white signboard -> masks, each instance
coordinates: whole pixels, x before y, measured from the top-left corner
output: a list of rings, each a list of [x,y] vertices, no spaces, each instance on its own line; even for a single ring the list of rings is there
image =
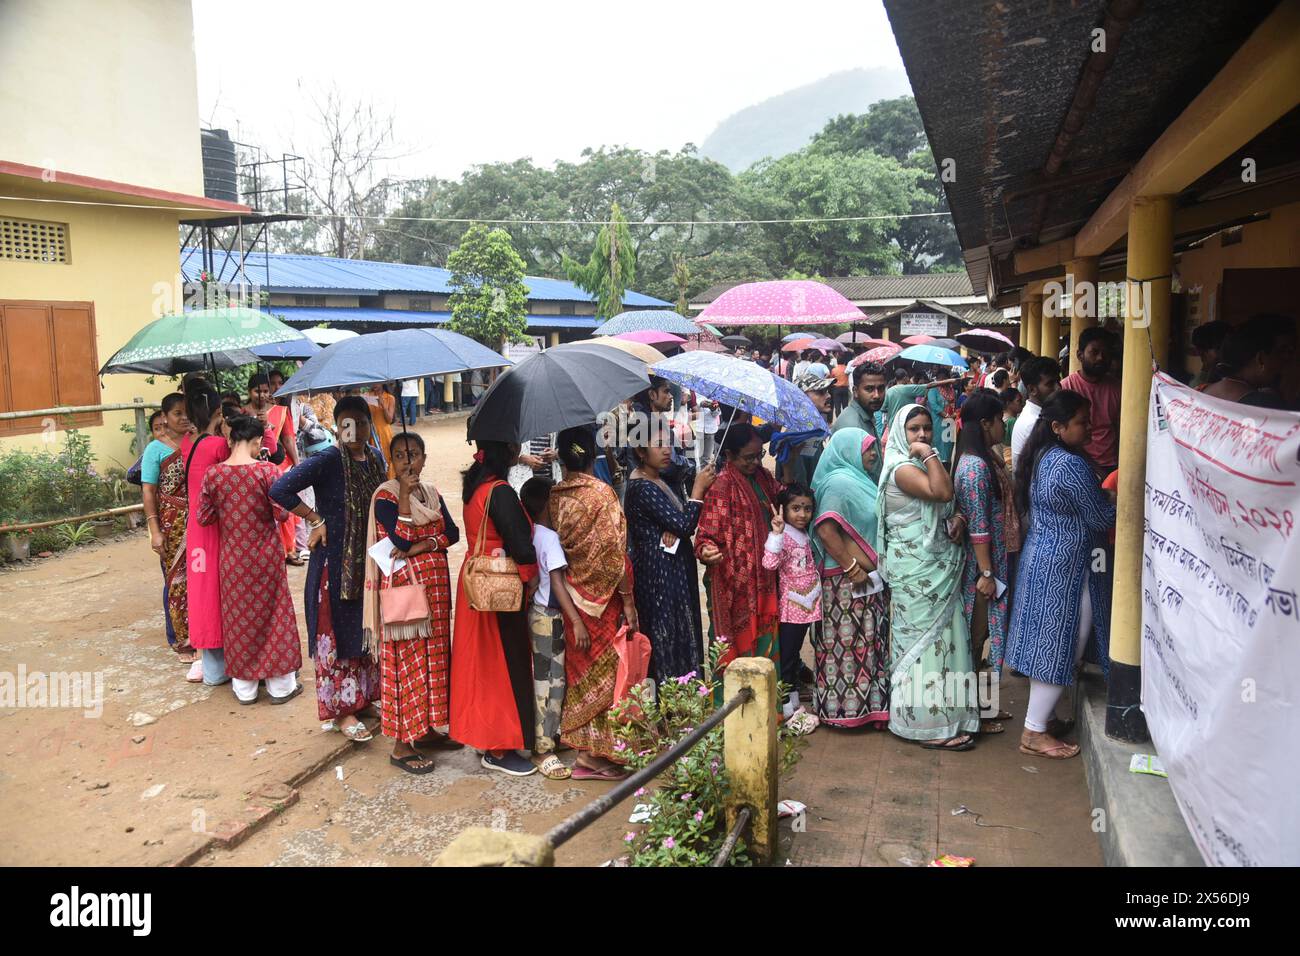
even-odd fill
[[[900,336],[906,336],[922,334],[937,337],[943,337],[947,336],[948,317],[942,314],[930,312],[910,312],[901,314],[900,323]]]
[[[1208,864],[1228,866],[1300,865],[1300,604],[1300,538],[1296,526],[1300,511],[1300,414],[1274,411],[1209,398],[1159,373],[1153,379],[1148,425],[1144,532],[1142,642],[1142,708],[1190,832]]]

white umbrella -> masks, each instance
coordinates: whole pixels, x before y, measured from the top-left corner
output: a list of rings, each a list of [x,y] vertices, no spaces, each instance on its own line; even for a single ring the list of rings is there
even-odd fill
[[[326,346],[350,338],[357,337],[358,333],[350,330],[320,327],[304,329],[303,334],[309,339],[319,345]]]

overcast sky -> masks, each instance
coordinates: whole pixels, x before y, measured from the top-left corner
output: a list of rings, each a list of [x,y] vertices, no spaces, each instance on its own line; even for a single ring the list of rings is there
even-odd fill
[[[902,67],[881,0],[746,0],[656,0],[649,2],[578,0],[477,0],[439,0],[432,2],[316,0],[310,4],[241,0],[193,0],[201,121],[275,152],[311,142],[315,129],[310,100],[332,85],[393,115],[403,157],[386,172],[400,176],[457,176],[471,164],[530,156],[539,163],[576,158],[584,147],[621,144],[652,150],[702,142],[719,121],[739,109],[837,71],[859,67]]]

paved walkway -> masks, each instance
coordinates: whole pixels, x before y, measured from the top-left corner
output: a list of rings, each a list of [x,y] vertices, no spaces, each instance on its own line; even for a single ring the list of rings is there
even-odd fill
[[[946,853],[976,858],[976,866],[1101,866],[1100,845],[1093,830],[1083,759],[1049,760],[1019,754],[1018,746],[1027,694],[1027,681],[1012,677],[1001,684],[1002,706],[1015,715],[1003,735],[981,738],[974,749],[960,754],[929,751],[882,731],[818,728],[791,778],[781,782],[780,796],[807,804],[806,832],[793,833],[782,820],[781,863],[804,866],[918,866]],[[952,813],[962,805],[974,813]]]

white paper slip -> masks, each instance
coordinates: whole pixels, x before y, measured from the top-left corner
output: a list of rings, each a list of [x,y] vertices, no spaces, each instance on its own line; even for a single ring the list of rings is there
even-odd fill
[[[995,600],[1001,598],[1007,589],[1007,584],[998,579],[994,578],[996,588],[995,595]]]
[[[884,584],[883,580],[880,576],[878,571],[870,571],[868,581],[860,585],[855,585],[850,595],[854,598],[866,597],[879,592],[883,590]]]
[[[660,546],[662,550],[669,554],[676,554],[681,543],[681,539],[677,538],[671,547],[663,545],[661,538]]]
[[[406,560],[400,555],[390,539],[386,536],[377,541],[368,551],[369,556],[373,559],[380,570],[386,576],[391,576],[395,571],[400,570],[406,565]]]
[[[1132,754],[1130,765],[1130,772],[1154,775],[1164,777],[1168,776],[1159,757],[1155,755],[1139,754]]]

